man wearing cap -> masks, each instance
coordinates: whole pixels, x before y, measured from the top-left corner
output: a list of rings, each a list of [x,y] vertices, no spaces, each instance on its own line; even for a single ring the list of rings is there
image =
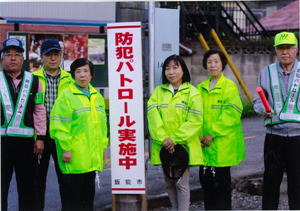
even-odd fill
[[[58,40],[49,39],[44,41],[41,46],[41,60],[43,65],[40,70],[33,73],[34,75],[38,76],[43,86],[43,90],[45,93],[45,105],[47,113],[47,129],[44,152],[40,158],[36,176],[37,178],[35,186],[35,199],[36,209],[40,210],[44,209],[45,194],[47,173],[49,165],[50,158],[51,154],[55,164],[55,168],[59,185],[61,200],[63,200],[63,195],[61,189],[61,171],[58,166],[56,150],[55,141],[50,138],[49,131],[49,118],[50,112],[58,95],[73,82],[71,75],[60,67],[62,56],[62,50]]]
[[[35,165],[35,154],[41,154],[43,151],[46,132],[46,113],[44,105],[44,98],[42,90],[42,86],[37,77],[26,71],[21,70],[24,60],[23,55],[24,49],[21,41],[14,38],[4,40],[1,57],[1,65],[4,71],[0,71],[0,87],[1,119],[1,126],[0,130],[1,140],[1,198],[2,210],[7,210],[7,200],[10,182],[14,171],[16,178],[20,210],[32,210],[34,202],[33,197],[33,192]],[[36,136],[36,142],[34,138]]]
[[[261,86],[264,90],[269,103],[272,108],[271,112],[266,113],[262,104],[257,94],[254,100],[254,108],[256,112],[265,116],[266,134],[264,148],[264,162],[265,170],[264,174],[263,193],[262,208],[272,210],[278,208],[280,192],[280,186],[283,176],[284,170],[287,173],[288,187],[289,209],[300,209],[300,100],[299,96],[300,78],[300,62],[296,59],[298,50],[298,42],[296,37],[293,33],[287,32],[277,33],[274,40],[275,51],[278,61],[265,67],[260,73],[258,80],[258,86]]]

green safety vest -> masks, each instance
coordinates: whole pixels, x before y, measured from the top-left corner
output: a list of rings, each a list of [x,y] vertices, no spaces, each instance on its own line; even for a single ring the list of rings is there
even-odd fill
[[[3,107],[4,115],[4,123],[0,129],[0,135],[23,137],[33,137],[34,133],[34,128],[25,126],[24,122],[24,118],[28,101],[33,80],[33,75],[30,73],[25,71],[24,76],[16,104],[16,107],[14,107],[12,99],[6,79],[2,70],[0,73],[0,82],[1,102]]]
[[[286,100],[284,101],[282,92],[281,83],[280,84],[277,68],[275,63],[268,66],[268,69],[271,82],[270,84],[271,88],[272,96],[274,104],[273,108],[274,112],[274,116],[272,117],[272,121],[269,117],[265,121],[265,125],[275,124],[282,123],[287,121],[292,122],[300,122],[300,113],[297,108],[297,104],[296,102],[298,99],[299,94],[300,72],[300,62],[298,62],[295,74],[294,75]]]

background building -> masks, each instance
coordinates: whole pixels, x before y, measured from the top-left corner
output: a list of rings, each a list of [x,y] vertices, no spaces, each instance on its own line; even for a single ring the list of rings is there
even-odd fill
[[[217,48],[210,34],[211,28],[215,30],[228,51],[250,90],[254,92],[256,77],[260,69],[265,65],[275,60],[273,52],[272,41],[273,35],[279,31],[286,30],[296,32],[299,37],[299,0],[276,0],[272,1],[205,1],[155,2],[155,8],[172,8],[180,10],[180,43],[191,50],[187,51],[181,48],[180,52],[188,64],[192,75],[192,83],[197,84],[207,76],[202,67],[201,61],[204,51],[198,39],[199,32],[203,35],[211,48]],[[143,2],[24,2],[0,2],[0,37],[2,42],[7,36],[25,36],[27,65],[31,59],[31,67],[35,65],[35,58],[39,56],[32,51],[38,52],[39,41],[46,38],[58,38],[66,45],[66,51],[64,55],[64,64],[67,70],[71,61],[78,57],[87,56],[97,62],[98,72],[95,83],[99,87],[107,87],[106,46],[101,47],[106,37],[106,24],[110,22],[139,21],[143,22],[143,55],[144,87],[148,88],[149,64],[149,35],[148,22],[149,2]],[[75,46],[79,47],[75,51],[76,55],[72,52],[67,51]],[[234,79],[231,71],[227,69],[226,74]],[[145,96],[149,95],[147,90]]]

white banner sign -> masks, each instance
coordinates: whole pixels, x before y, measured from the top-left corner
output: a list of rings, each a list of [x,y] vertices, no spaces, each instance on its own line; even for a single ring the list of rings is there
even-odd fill
[[[112,190],[113,194],[145,194],[145,175],[144,152],[143,93],[142,68],[141,31],[141,23],[137,22],[129,22],[127,23],[112,23],[107,25],[108,49],[109,85],[110,133],[111,160]]]

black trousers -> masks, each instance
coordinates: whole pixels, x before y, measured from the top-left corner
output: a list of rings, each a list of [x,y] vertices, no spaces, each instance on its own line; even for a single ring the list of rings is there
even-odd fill
[[[33,210],[33,186],[34,182],[35,160],[35,156],[33,152],[34,146],[34,142],[33,138],[7,137],[2,136],[1,139],[1,196],[2,210],[5,211],[7,210],[8,203],[7,201],[9,188],[13,173],[14,170],[15,172],[17,187],[19,202],[19,210]]]
[[[42,210],[44,209],[45,199],[46,183],[48,171],[49,163],[51,155],[54,161],[57,178],[59,185],[60,196],[63,201],[63,197],[61,189],[61,178],[62,174],[58,164],[56,148],[55,142],[54,140],[47,137],[47,138],[44,142],[44,151],[41,158],[37,164],[37,168],[35,174],[35,186],[34,184],[35,198],[35,209],[38,210]]]
[[[79,174],[63,174],[62,177],[62,190],[65,197],[65,199],[63,203],[62,204],[62,210],[65,211],[72,211],[76,210],[87,211],[92,211],[93,209],[93,205],[95,193],[95,173],[94,171],[92,172],[85,173]]]
[[[231,210],[231,180],[230,167],[216,167],[204,166],[200,166],[199,175],[200,183],[203,189],[204,197],[204,206],[206,210]]]
[[[264,175],[263,192],[262,209],[275,210],[278,208],[279,199],[280,195],[280,185],[282,181],[284,170],[287,174],[288,186],[288,193],[289,209],[295,209],[300,210],[300,136],[292,137],[284,137],[270,134],[266,134],[264,148],[264,162],[265,170]]]

